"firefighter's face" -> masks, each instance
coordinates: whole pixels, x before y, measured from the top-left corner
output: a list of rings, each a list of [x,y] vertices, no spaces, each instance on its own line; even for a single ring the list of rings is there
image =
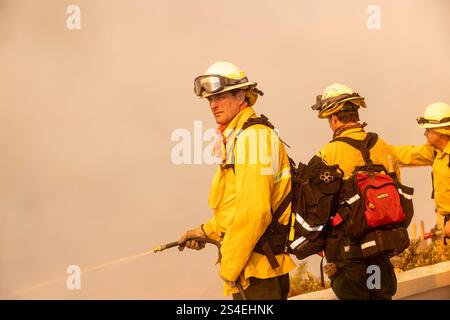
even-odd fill
[[[244,103],[245,95],[243,91],[239,91],[234,94],[228,91],[208,97],[209,104],[214,117],[217,124],[221,125],[225,125],[232,121],[235,116],[243,109],[246,107],[246,103]]]
[[[434,130],[430,128],[426,128],[424,134],[426,136],[428,143],[434,147],[437,147],[439,144],[441,138],[439,133],[438,133]]]

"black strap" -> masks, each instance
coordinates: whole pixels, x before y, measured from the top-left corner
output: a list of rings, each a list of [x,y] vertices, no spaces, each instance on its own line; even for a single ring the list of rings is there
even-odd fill
[[[274,127],[273,125],[265,115],[261,114],[261,116],[259,117],[249,118],[243,125],[241,129],[244,130],[254,125],[260,124],[268,127],[272,129],[274,129]]]
[[[278,221],[278,220],[285,211],[292,200],[292,189],[288,194],[283,200],[275,211],[272,216],[272,222],[271,224],[277,223]]]
[[[280,266],[276,258],[275,254],[272,249],[269,242],[268,241],[264,241],[262,245],[262,250],[264,254],[268,260],[270,265],[271,265],[272,269],[275,269],[279,267]]]
[[[336,141],[340,141],[348,144],[355,148],[361,152],[366,166],[372,166],[373,164],[372,160],[370,158],[370,150],[376,143],[378,139],[378,135],[375,133],[370,133],[372,132],[366,134],[366,136],[364,140],[358,140],[347,137],[338,137],[332,140],[332,142]]]
[[[292,159],[288,157],[290,163],[291,179],[291,189],[279,205],[275,211],[272,215],[272,221],[270,227],[278,223],[278,220],[286,210],[293,199],[293,194],[294,190],[293,189],[294,187],[292,182],[294,178],[293,175],[295,175],[295,163]]]
[[[241,129],[241,132],[250,127],[254,125],[260,124],[268,127],[272,129],[274,129],[274,128],[273,124],[268,120],[268,118],[264,115],[262,113],[260,117],[249,118],[243,125]],[[222,164],[221,167],[222,170],[227,169],[233,169],[234,174],[235,172],[235,167],[234,163],[230,163],[232,164]],[[235,147],[237,143],[237,137],[238,139],[237,135],[235,138],[233,147]]]
[[[444,238],[443,238],[445,246],[446,245],[450,245],[450,236],[445,236],[444,234]],[[450,221],[450,215],[446,215],[445,217],[444,215],[444,225]]]
[[[325,288],[324,274],[323,267],[323,263],[325,256],[326,255],[323,255],[320,262],[320,268],[321,284],[322,288]]]
[[[434,199],[434,191],[435,193],[434,186],[434,176],[432,171],[431,174],[432,186],[431,199]]]
[[[250,118],[246,121],[241,129],[244,130],[251,126],[260,124],[268,127],[273,130],[275,128],[274,126],[264,114],[260,114],[262,115],[260,117]],[[290,146],[280,138],[279,138],[281,142],[289,148],[290,148]],[[236,139],[235,142],[236,144]]]
[[[272,268],[275,269],[280,266],[276,258],[276,254],[280,254],[281,252],[274,253],[270,245],[270,238],[275,235],[280,226],[284,227],[286,226],[279,224],[278,220],[288,207],[291,202],[292,198],[292,189],[286,197],[285,197],[272,215],[272,220],[270,224],[258,242],[255,248],[258,253],[262,251],[267,258]],[[287,242],[282,245],[286,246],[287,244],[288,237],[286,237],[285,242]],[[290,223],[289,223],[287,227],[290,227]]]

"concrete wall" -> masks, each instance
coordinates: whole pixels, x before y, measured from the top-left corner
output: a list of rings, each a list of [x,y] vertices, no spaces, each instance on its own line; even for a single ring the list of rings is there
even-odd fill
[[[396,300],[424,300],[441,299],[450,300],[450,261],[448,261],[433,265],[421,267],[397,274],[398,286],[396,295],[392,298]],[[290,300],[338,300],[332,289],[327,289],[293,297]]]

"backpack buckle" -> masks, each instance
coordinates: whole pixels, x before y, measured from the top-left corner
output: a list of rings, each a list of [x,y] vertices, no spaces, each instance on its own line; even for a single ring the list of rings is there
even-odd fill
[[[336,214],[336,215],[331,218],[331,224],[334,228],[335,227],[341,223],[343,222],[343,220],[339,213]]]

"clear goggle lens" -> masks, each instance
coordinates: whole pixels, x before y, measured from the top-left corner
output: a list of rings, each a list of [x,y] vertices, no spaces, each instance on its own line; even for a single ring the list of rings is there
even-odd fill
[[[200,79],[200,87],[206,91],[206,92],[211,93],[215,92],[219,90],[224,87],[223,86],[222,81],[217,77],[207,77]]]
[[[206,75],[198,77],[194,80],[194,91],[197,96],[201,96],[204,90],[207,93],[214,93],[219,91],[223,89],[227,86],[248,82],[248,79],[245,77],[241,79],[232,79],[228,78],[218,75]]]

